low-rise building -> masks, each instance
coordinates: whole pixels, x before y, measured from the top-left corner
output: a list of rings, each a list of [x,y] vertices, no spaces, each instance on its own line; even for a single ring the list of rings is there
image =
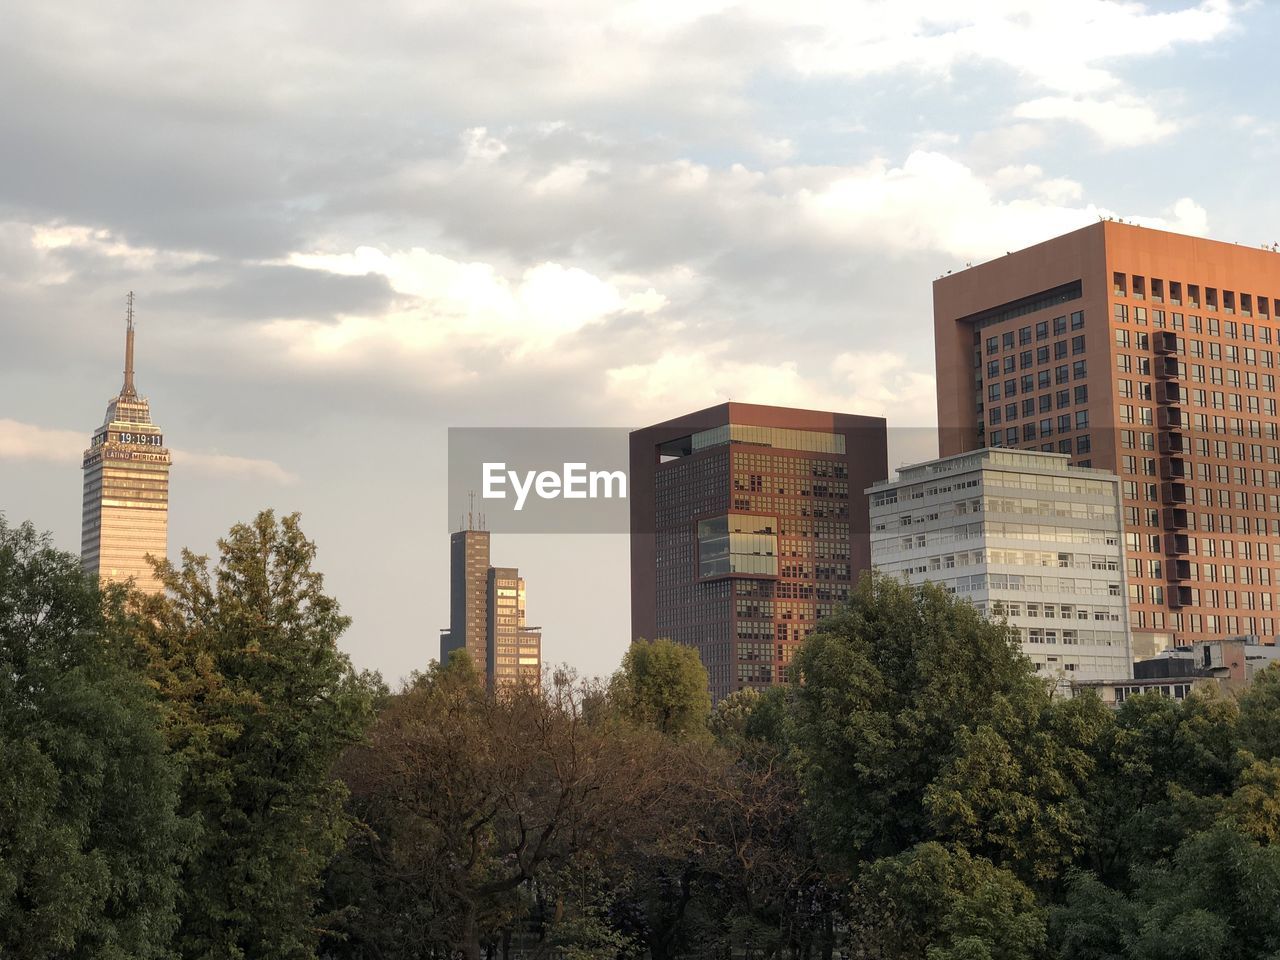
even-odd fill
[[[1280,646],[1262,643],[1258,636],[1241,636],[1216,640],[1204,640],[1174,648],[1135,663],[1132,678],[1075,681],[1070,684],[1071,696],[1092,690],[1109,706],[1118,707],[1128,698],[1139,694],[1155,692],[1182,701],[1194,690],[1214,689],[1224,693],[1232,693],[1248,686],[1258,672],[1280,661]]]
[[[1134,669],[1134,677],[1152,679],[1202,676],[1214,678],[1227,690],[1239,689],[1249,684],[1257,672],[1280,660],[1280,647],[1262,643],[1257,636],[1241,636],[1215,640],[1204,640],[1173,648],[1156,656],[1136,663]]]
[[[1070,685],[1070,694],[1076,696],[1090,691],[1097,695],[1108,707],[1119,708],[1128,698],[1142,694],[1155,693],[1180,701],[1184,700],[1195,690],[1215,689],[1220,685],[1214,678],[1202,676],[1188,676],[1179,678],[1112,679],[1076,681]]]

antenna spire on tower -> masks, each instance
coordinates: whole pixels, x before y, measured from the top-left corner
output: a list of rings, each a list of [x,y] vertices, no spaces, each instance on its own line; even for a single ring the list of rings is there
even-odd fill
[[[124,380],[122,395],[130,397],[136,396],[136,389],[134,383],[134,295],[131,290],[126,297],[127,307],[126,315],[127,323],[125,359]]]

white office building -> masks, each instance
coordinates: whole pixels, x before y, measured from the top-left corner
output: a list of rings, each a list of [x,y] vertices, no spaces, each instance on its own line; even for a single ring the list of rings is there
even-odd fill
[[[1045,677],[1078,681],[1132,677],[1131,644],[1125,590],[1119,478],[1102,470],[1070,466],[1068,455],[1003,449],[984,449],[902,468],[897,477],[869,487],[872,565],[882,573],[938,583],[990,616],[1005,619],[1018,633],[1025,652]]]

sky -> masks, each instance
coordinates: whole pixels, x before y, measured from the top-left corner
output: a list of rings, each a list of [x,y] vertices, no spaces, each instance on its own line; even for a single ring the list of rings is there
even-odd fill
[[[1225,0],[1137,3],[1073,0],[682,2],[307,2],[184,4],[6,3],[0,40],[0,512],[50,532],[59,547],[79,551],[82,452],[121,381],[125,293],[136,292],[138,385],[174,451],[169,550],[214,553],[218,536],[263,508],[300,513],[327,584],[354,622],[342,643],[355,663],[396,680],[434,658],[447,611],[446,435],[450,427],[638,427],[729,399],[887,416],[891,430],[935,424],[930,283],[940,275],[1109,217],[1251,245],[1280,240],[1280,123],[1274,53],[1280,34],[1280,4]],[[544,659],[603,676],[615,668],[629,640],[628,556],[623,534],[494,535],[494,563],[522,568],[531,620],[544,628]],[[891,467],[933,451],[891,451]]]

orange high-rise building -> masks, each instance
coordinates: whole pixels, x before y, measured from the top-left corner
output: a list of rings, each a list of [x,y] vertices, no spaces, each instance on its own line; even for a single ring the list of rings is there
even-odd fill
[[[941,456],[995,445],[1067,453],[1075,464],[1111,470],[1121,476],[1129,601],[1135,656],[1147,656],[1172,644],[1251,633],[1270,643],[1276,636],[1280,540],[1280,419],[1277,415],[1276,368],[1280,348],[1280,253],[1105,221],[943,278],[934,283],[935,340]]]

